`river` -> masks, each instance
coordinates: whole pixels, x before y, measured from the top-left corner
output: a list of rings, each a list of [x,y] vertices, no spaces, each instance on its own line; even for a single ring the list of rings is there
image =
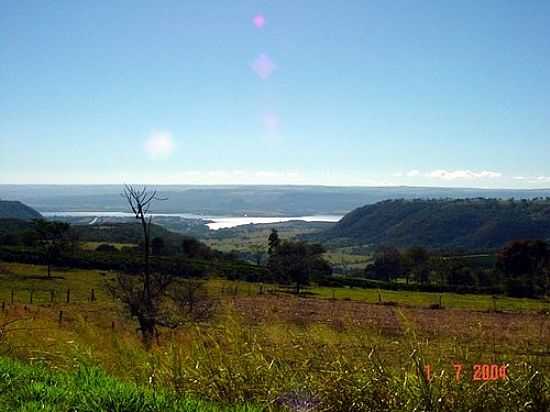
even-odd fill
[[[186,219],[201,219],[210,222],[206,225],[212,230],[216,230],[224,228],[230,228],[247,224],[274,223],[289,222],[287,221],[297,220],[309,222],[338,222],[343,217],[340,215],[319,215],[286,217],[264,217],[242,216],[237,217],[233,216],[212,216],[184,213],[152,213],[152,217],[178,217]],[[72,217],[133,217],[133,214],[126,212],[109,212],[103,211],[99,212],[95,211],[85,212],[40,212],[44,217],[56,217],[54,216]]]

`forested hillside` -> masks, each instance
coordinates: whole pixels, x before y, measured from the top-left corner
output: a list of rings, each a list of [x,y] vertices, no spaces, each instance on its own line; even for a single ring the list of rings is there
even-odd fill
[[[18,201],[4,201],[0,200],[0,219],[14,219],[29,220],[36,219],[41,217],[40,213],[28,206]]]
[[[518,239],[550,239],[550,199],[541,199],[515,201],[509,200],[474,199],[458,200],[394,200],[381,202],[356,209],[345,216],[341,221],[331,228],[319,234],[310,236],[323,241],[347,244],[359,244],[388,245],[400,247],[415,245],[439,249],[446,248],[465,248],[469,249],[496,248],[503,246],[508,241]]]

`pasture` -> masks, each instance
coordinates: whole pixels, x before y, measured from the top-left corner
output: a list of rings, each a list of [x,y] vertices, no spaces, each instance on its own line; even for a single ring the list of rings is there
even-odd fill
[[[439,300],[439,294],[379,291],[356,289],[310,288],[305,296],[297,297],[272,285],[263,285],[214,279],[208,281],[207,289],[216,309],[211,318],[172,329],[161,329],[157,344],[149,353],[142,348],[134,321],[127,317],[119,302],[113,300],[104,288],[105,281],[114,274],[90,270],[53,270],[54,279],[45,279],[45,267],[5,263],[0,277],[0,301],[4,303],[0,314],[2,369],[23,376],[34,373],[43,381],[63,380],[75,385],[91,370],[98,374],[97,405],[110,396],[104,382],[112,378],[119,397],[123,392],[147,399],[157,396],[167,402],[204,402],[204,408],[233,407],[243,410],[401,411],[424,410],[453,411],[479,410],[488,411],[545,410],[549,405],[550,329],[548,301],[497,298],[497,312],[490,296],[442,294],[443,309],[430,309],[430,305]],[[507,378],[479,381],[474,379],[475,365],[506,365]],[[47,389],[31,396],[12,385],[9,390],[24,403],[48,398]],[[127,410],[162,410],[161,403],[155,404],[150,400],[148,408],[128,406]],[[455,376],[457,363],[464,366],[460,380]],[[19,359],[24,364],[11,364],[6,358]],[[13,304],[10,299],[12,289],[16,291]],[[71,290],[69,303],[66,298],[67,289]],[[29,290],[34,290],[32,305]],[[425,367],[431,368],[428,380]]]

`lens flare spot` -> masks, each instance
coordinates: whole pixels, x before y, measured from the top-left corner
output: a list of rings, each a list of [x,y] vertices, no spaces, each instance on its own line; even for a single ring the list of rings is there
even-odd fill
[[[268,79],[276,69],[276,66],[267,54],[260,54],[256,59],[251,65],[252,70],[263,80]]]
[[[279,116],[275,113],[270,112],[263,115],[263,124],[266,131],[271,133],[275,133],[279,131],[280,124],[280,120]]]
[[[266,23],[265,17],[262,15],[256,15],[252,20],[255,27],[259,29],[263,28]]]
[[[174,150],[174,143],[172,133],[168,131],[153,131],[148,138],[145,143],[145,149],[152,159],[157,159],[166,158],[170,156]]]

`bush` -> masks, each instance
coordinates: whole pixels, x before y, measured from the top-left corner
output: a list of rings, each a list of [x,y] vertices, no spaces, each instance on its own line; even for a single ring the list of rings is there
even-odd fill
[[[102,243],[104,244],[100,244],[95,250],[98,252],[107,253],[117,253],[119,250],[114,246],[110,244]]]

